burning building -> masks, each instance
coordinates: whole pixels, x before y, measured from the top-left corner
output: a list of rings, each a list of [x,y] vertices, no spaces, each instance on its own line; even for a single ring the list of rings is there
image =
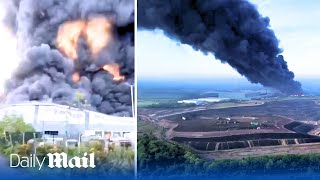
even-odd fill
[[[14,35],[17,41],[17,53],[19,57],[19,64],[5,85],[4,102],[8,104],[33,101],[54,103],[85,108],[116,116],[132,116],[131,86],[134,82],[134,0],[48,0],[14,0],[2,2],[6,10],[3,21],[5,25]]]

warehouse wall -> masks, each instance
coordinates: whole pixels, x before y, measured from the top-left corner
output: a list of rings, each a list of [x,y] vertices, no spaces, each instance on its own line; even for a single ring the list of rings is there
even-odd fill
[[[22,117],[26,123],[32,124],[36,130],[41,132],[47,130],[54,130],[59,131],[59,134],[74,133],[82,132],[85,130],[95,130],[118,131],[122,131],[131,132],[135,130],[135,124],[134,118],[126,117],[119,117],[111,116],[96,112],[74,108],[67,106],[60,105],[48,103],[40,103],[32,103],[16,104],[8,105],[0,107],[0,119],[7,115],[13,115]]]

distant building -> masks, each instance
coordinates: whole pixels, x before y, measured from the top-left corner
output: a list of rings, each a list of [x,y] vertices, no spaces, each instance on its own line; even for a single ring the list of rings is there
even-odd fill
[[[210,97],[206,97],[208,98],[204,98],[192,99],[182,100],[178,101],[178,103],[182,103],[191,104],[201,105],[214,102],[220,102],[229,100],[228,98],[224,98]]]

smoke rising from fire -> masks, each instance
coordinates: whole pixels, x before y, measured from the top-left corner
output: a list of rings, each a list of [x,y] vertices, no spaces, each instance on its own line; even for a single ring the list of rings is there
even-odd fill
[[[134,0],[40,0],[13,0],[11,1],[2,1],[7,10],[4,22],[16,35],[19,55],[21,62],[6,85],[6,103],[14,103],[28,101],[51,101],[57,103],[69,105],[79,103],[76,97],[78,93],[83,94],[85,99],[81,100],[92,108],[103,113],[122,116],[131,116],[131,97],[130,86],[134,81]]]
[[[289,70],[286,62],[281,54],[282,50],[279,47],[279,42],[274,33],[270,28],[268,17],[262,17],[259,13],[254,5],[244,0],[161,0],[138,0],[138,27],[152,30],[157,28],[163,30],[165,34],[171,38],[184,44],[191,45],[195,50],[199,50],[205,54],[211,53],[223,63],[227,63],[253,83],[259,83],[264,86],[272,87],[288,94],[298,94],[302,93],[301,84],[294,80],[294,73]]]

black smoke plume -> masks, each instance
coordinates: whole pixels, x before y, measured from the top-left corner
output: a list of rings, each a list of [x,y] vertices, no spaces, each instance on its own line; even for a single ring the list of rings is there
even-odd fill
[[[138,0],[138,27],[152,30],[157,28],[163,30],[166,35],[173,39],[185,44],[191,45],[195,50],[199,50],[206,54],[211,53],[218,59],[225,63],[227,63],[248,79],[251,83],[259,83],[264,86],[275,88],[287,94],[298,94],[302,93],[301,84],[294,80],[294,73],[288,70],[287,63],[281,55],[282,51],[279,47],[279,42],[269,25],[269,18],[261,16],[254,5],[244,0]]]
[[[4,22],[16,35],[18,42],[18,51],[21,58],[21,62],[18,68],[14,73],[11,79],[7,81],[5,103],[15,103],[29,101],[41,101],[52,102],[71,105],[80,102],[75,100],[80,93],[82,107],[97,110],[104,113],[121,116],[131,116],[131,97],[130,86],[134,81],[134,0],[6,0],[1,2],[6,6],[6,15]],[[78,50],[79,58],[75,61],[69,59],[59,51],[55,44],[59,26],[68,21],[79,20],[87,20],[94,17],[100,17],[102,16],[111,20],[113,25],[113,41],[94,59],[88,52],[88,47],[82,37],[79,41],[78,46]],[[126,76],[124,81],[114,81],[112,75],[101,68],[102,65],[112,63],[119,64],[121,75]],[[81,75],[80,80],[76,83],[72,81],[72,75],[75,70]]]

